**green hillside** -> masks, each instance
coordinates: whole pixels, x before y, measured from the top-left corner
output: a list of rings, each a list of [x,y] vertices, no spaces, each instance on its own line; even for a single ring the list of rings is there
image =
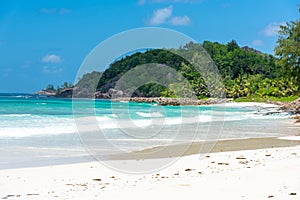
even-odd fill
[[[220,44],[216,42],[205,41],[201,44],[190,43],[179,49],[175,50],[157,49],[153,50],[149,50],[143,53],[135,53],[111,64],[109,68],[105,70],[98,84],[97,89],[103,93],[107,92],[114,87],[119,78],[131,69],[137,66],[149,63],[157,63],[166,65],[178,71],[191,85],[195,94],[199,98],[211,97],[202,75],[187,61],[176,54],[182,55],[182,51],[188,52],[192,56],[201,45],[207,52],[215,63],[224,81],[227,97],[231,98],[248,97],[284,97],[296,95],[298,90],[298,86],[289,81],[282,76],[282,68],[276,64],[276,58],[271,55],[262,53],[254,49],[247,47],[239,47],[235,40],[225,44]],[[142,86],[134,92],[134,96],[143,96],[147,97],[162,96],[173,97],[177,96],[176,87],[167,87],[153,83]]]

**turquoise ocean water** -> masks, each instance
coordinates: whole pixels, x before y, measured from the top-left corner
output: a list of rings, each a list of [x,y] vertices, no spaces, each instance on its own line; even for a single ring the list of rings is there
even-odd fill
[[[42,165],[87,161],[91,160],[87,151],[91,147],[99,149],[103,156],[115,153],[128,152],[160,145],[167,145],[195,140],[212,140],[236,138],[277,136],[294,135],[296,130],[287,113],[278,113],[276,108],[244,107],[223,105],[205,106],[167,106],[163,107],[155,104],[151,104],[120,102],[112,102],[108,100],[97,100],[77,99],[79,100],[50,98],[26,94],[0,94],[0,168],[7,168],[23,166]]]

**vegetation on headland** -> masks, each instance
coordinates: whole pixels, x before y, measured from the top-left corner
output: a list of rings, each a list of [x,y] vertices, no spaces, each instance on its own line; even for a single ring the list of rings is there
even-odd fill
[[[55,86],[51,84],[49,84],[45,89],[45,90],[57,92],[59,92],[68,88],[72,88],[74,87],[73,83],[68,82],[64,82],[61,86],[58,85],[55,89]]]
[[[177,71],[187,80],[195,96],[200,99],[212,97],[207,86],[207,82],[198,70],[189,62],[179,55],[186,54],[191,57],[199,51],[200,46],[204,48],[216,65],[223,79],[227,98],[232,98],[238,101],[263,101],[270,100],[291,101],[298,97],[300,92],[300,31],[300,20],[292,21],[280,27],[279,36],[275,50],[275,56],[266,54],[246,46],[241,48],[234,40],[226,44],[205,41],[201,44],[190,43],[178,49],[161,49],[149,50],[143,53],[139,52],[121,59],[111,64],[109,68],[103,72],[101,77],[100,72],[93,72],[85,75],[74,87],[80,88],[81,96],[89,95],[97,90],[96,97],[101,98],[110,98],[113,94],[122,97],[127,91],[118,91],[114,89],[118,80],[126,73],[137,66],[150,63],[157,63],[168,66]],[[183,88],[176,84],[172,84],[165,86],[152,82],[143,85],[135,90],[132,96],[143,97],[181,97],[178,91]],[[59,87],[57,93],[61,92]]]
[[[77,94],[77,96],[82,97],[88,97],[96,91],[96,86],[102,73],[98,72],[91,72],[93,73],[88,73],[83,76],[75,85],[69,82],[64,82],[63,84],[56,87],[54,85],[50,84],[44,89],[42,91],[35,93],[37,94],[49,96],[62,97],[72,97],[74,88],[80,88],[80,94]]]
[[[270,97],[266,98],[256,97],[242,97],[235,99],[235,102],[263,102],[267,103],[272,102],[281,102],[286,103],[291,102],[299,98],[299,96],[290,96],[288,97]]]
[[[271,55],[264,54],[248,47],[239,47],[235,41],[231,41],[227,45],[205,41],[202,46],[208,53],[218,68],[224,82],[227,97],[237,99],[241,98],[254,99],[279,98],[295,96],[299,94],[299,84],[293,81],[292,76],[288,77],[283,75],[284,71],[281,65],[278,64],[278,59]],[[170,51],[164,50],[150,50],[144,53],[136,53],[112,64],[103,74],[99,82],[97,89],[103,93],[107,93],[110,89],[115,87],[117,80],[128,71],[138,65],[146,64],[148,62],[165,64],[179,71],[188,81],[192,87],[195,94],[198,98],[211,97],[204,80],[199,72],[189,63],[180,57]],[[152,97],[157,96],[172,97],[176,97],[176,87],[172,85],[168,88],[152,83],[139,87],[134,94],[134,96]],[[199,44],[190,43],[176,51],[188,50],[191,53]]]
[[[286,78],[290,78],[294,83],[299,85],[300,81],[300,17],[298,20],[294,21],[288,22],[284,25],[280,27],[279,36],[275,50],[275,55],[279,57],[277,63],[281,66],[283,70],[283,74]],[[300,14],[300,5],[298,8]]]
[[[53,84],[48,84],[46,88],[38,92],[36,92],[36,94],[41,95],[51,96],[62,97],[72,97],[73,90],[74,86],[72,83],[68,82],[64,82],[62,85],[58,85],[56,88]]]

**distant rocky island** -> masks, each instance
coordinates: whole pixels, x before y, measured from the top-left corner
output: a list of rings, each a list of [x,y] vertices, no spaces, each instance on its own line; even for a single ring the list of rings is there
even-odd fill
[[[54,90],[50,90],[44,89],[40,91],[35,93],[36,95],[40,95],[50,97],[67,98],[72,98],[73,94],[73,92],[74,88],[65,88],[59,91]]]

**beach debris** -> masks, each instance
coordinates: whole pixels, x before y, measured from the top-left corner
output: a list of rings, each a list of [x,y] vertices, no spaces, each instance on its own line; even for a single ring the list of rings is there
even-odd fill
[[[81,184],[75,184],[78,186],[86,187],[88,185],[85,183]]]
[[[175,173],[173,174],[177,176],[179,175],[179,172]]]
[[[36,194],[31,193],[33,194],[30,193],[25,195],[30,196],[38,196],[40,194],[34,193]]]
[[[272,155],[271,154],[267,154],[264,156],[268,157]]]
[[[98,178],[94,179],[92,180],[94,181],[102,181],[102,179]]]
[[[244,159],[248,159],[243,156],[240,156],[235,158],[240,160]]]
[[[229,165],[229,163],[218,163],[218,165]]]
[[[288,195],[297,195],[297,193],[293,192]]]
[[[273,198],[274,196],[273,195],[269,195],[268,198]]]
[[[250,162],[247,160],[245,161],[239,161],[240,164],[248,164]]]
[[[192,169],[188,168],[184,170],[187,172],[190,171],[194,171],[196,169]]]
[[[112,176],[108,178],[114,179],[117,177],[114,176]]]
[[[5,195],[7,196],[0,198],[3,199],[7,199],[13,197],[21,197],[21,195],[17,195],[9,194],[10,195]]]

